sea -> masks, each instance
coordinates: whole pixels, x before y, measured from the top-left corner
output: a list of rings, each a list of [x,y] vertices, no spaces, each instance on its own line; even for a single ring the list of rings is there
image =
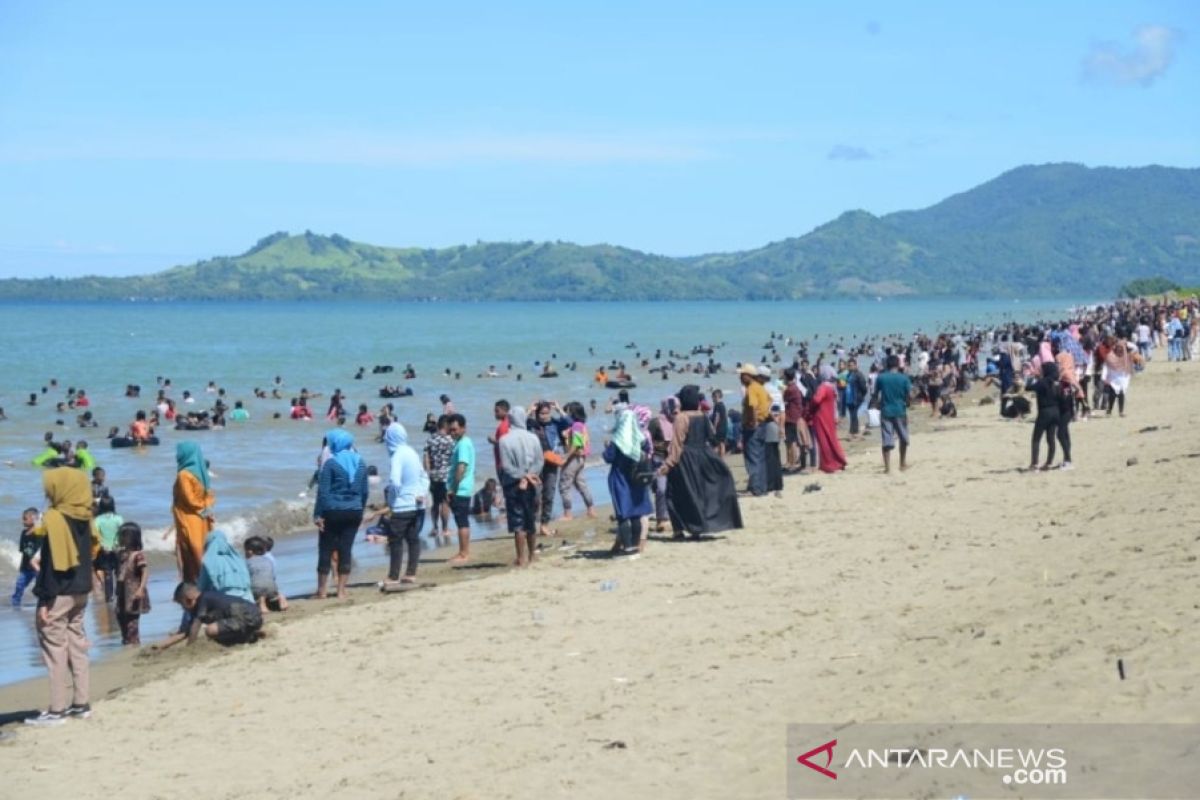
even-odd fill
[[[623,362],[637,384],[632,399],[653,406],[687,382],[737,395],[736,364],[781,358],[788,363],[800,342],[807,342],[810,356],[849,347],[865,338],[993,327],[1014,320],[1060,319],[1087,301],[878,299],[836,301],[758,302],[459,303],[447,302],[275,302],[0,304],[0,497],[0,685],[44,674],[33,630],[34,598],[28,592],[21,608],[8,608],[16,572],[21,511],[44,504],[39,469],[32,465],[47,431],[57,439],[86,440],[106,475],[119,515],[142,526],[148,549],[159,551],[151,584],[153,611],[141,620],[143,641],[163,636],[179,622],[179,611],[169,600],[176,578],[163,532],[169,526],[175,445],[184,439],[199,442],[214,474],[218,527],[238,541],[254,533],[274,536],[282,590],[292,595],[312,591],[316,556],[310,514],[313,496],[308,487],[326,429],[328,397],[340,388],[360,453],[386,476],[388,461],[376,427],[355,428],[352,417],[360,402],[377,414],[384,385],[411,387],[412,395],[391,400],[419,450],[426,414],[440,412],[439,395],[450,395],[481,455],[479,481],[487,475],[495,400],[529,407],[537,399],[597,401],[589,422],[593,442],[601,443],[612,423],[603,408],[615,393],[593,382],[597,366]],[[111,449],[104,435],[112,425],[125,430],[138,410],[152,410],[157,390],[168,382],[180,410],[211,408],[216,398],[209,385],[225,390],[225,402],[243,401],[251,420],[212,431],[182,432],[161,426],[159,447]],[[86,620],[94,658],[121,647],[112,608],[93,601]],[[709,377],[649,371],[697,347],[711,349],[721,371]],[[55,410],[71,388],[86,391],[98,428],[81,429],[75,422],[80,409]],[[381,577],[385,567],[380,548],[362,548],[355,554],[357,577]],[[310,401],[316,420],[292,421],[289,401],[304,389],[322,396]],[[607,500],[604,466],[594,456],[586,474],[597,500]],[[501,523],[477,525],[476,537],[499,535]],[[675,359],[677,366],[706,363],[708,354]],[[549,360],[559,377],[538,377]],[[139,399],[124,396],[129,384],[141,386]],[[402,371],[411,363],[417,378],[404,381]],[[266,390],[268,399],[256,399],[255,388]],[[180,402],[186,389],[196,403]],[[277,385],[283,398],[268,397]]]

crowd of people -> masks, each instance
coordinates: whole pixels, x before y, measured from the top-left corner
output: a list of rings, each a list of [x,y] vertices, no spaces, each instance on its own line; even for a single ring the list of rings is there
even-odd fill
[[[723,390],[687,383],[652,407],[621,388],[604,409],[613,416],[604,443],[594,448],[588,421],[599,404],[538,399],[524,407],[497,400],[490,433],[491,463],[480,470],[466,419],[443,394],[441,414],[428,414],[418,450],[389,402],[374,415],[362,404],[352,424],[362,430],[376,425],[388,457],[382,504],[371,506],[372,472],[355,446],[340,389],[332,393],[327,416],[336,425],[325,434],[317,463],[312,520],[317,530],[316,599],[346,597],[358,532],[367,529],[367,541],[386,545],[389,558],[384,590],[415,585],[427,521],[436,546],[458,545],[451,566],[470,562],[472,517],[502,513],[514,542],[513,565],[526,568],[538,558],[539,538],[554,536],[556,499],[564,521],[573,517],[577,495],[588,518],[598,513],[583,470],[596,455],[604,463],[614,525],[613,558],[638,558],[654,531],[685,540],[742,528],[742,500],[785,491],[785,476],[842,472],[849,465],[842,440],[861,440],[878,430],[884,473],[890,473],[896,448],[900,471],[910,468],[910,410],[923,402],[935,418],[954,419],[962,395],[976,382],[999,390],[999,414],[1013,420],[1033,414],[1030,472],[1039,472],[1072,464],[1071,425],[1099,414],[1127,413],[1132,380],[1163,349],[1171,362],[1197,359],[1197,300],[1126,301],[1076,311],[1068,319],[950,331],[935,336],[875,337],[812,355],[808,344],[773,332],[762,359],[737,364],[740,402],[729,407]],[[102,469],[89,460],[85,443],[59,443],[48,433],[45,451],[33,461],[44,469],[45,511],[30,507],[22,514],[21,563],[12,601],[17,606],[30,584],[38,600],[37,631],[52,685],[50,707],[33,723],[52,724],[90,713],[83,615],[90,594],[114,604],[124,643],[139,644],[138,617],[149,610],[149,569],[138,524],[119,518]],[[179,581],[173,597],[183,610],[179,631],[161,646],[206,636],[226,644],[251,642],[263,635],[263,615],[288,606],[278,585],[269,537],[251,536],[240,554],[216,524],[212,475],[198,443],[178,442],[171,516]],[[706,362],[672,361],[647,371],[712,377],[722,372],[711,347],[696,347]],[[727,460],[740,452],[747,478],[739,491]],[[144,411],[140,413],[130,434],[153,435]],[[318,396],[304,392],[294,401],[292,414]],[[172,412],[168,380],[158,399]],[[75,391],[76,408],[87,395]]]

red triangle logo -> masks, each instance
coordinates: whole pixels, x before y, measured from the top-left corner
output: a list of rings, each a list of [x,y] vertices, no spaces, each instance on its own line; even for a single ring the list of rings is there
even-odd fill
[[[837,744],[837,739],[834,739],[797,757],[797,762],[831,779],[837,780],[837,774],[828,768],[832,764],[833,756],[833,749]],[[822,766],[809,760],[811,757],[823,752],[826,754],[826,764]]]

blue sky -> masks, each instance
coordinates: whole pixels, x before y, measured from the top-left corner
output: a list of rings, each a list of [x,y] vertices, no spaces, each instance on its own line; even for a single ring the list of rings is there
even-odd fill
[[[674,255],[749,248],[804,233],[852,208],[881,213],[926,206],[1022,164],[1069,160],[1094,165],[1200,166],[1200,4],[1193,2],[766,3],[343,3],[100,3],[0,0],[0,277],[148,272],[214,255],[239,253],[273,230],[332,232],[375,244],[441,246],[485,240],[607,242]]]

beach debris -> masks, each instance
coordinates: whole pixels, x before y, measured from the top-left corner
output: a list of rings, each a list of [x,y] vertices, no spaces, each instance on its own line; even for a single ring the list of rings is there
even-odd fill
[[[544,612],[540,609],[534,609],[531,613],[531,618],[534,624],[540,625],[544,624],[545,618]]]
[[[611,592],[617,589],[620,583],[617,580],[609,579],[601,582],[600,589],[603,592]]]
[[[613,740],[604,745],[604,749],[611,750],[617,749],[624,750],[628,748],[625,742],[621,740]]]
[[[1168,425],[1160,426],[1156,425],[1152,425],[1139,429],[1137,433],[1141,434],[1163,430],[1169,430],[1172,426]]]
[[[819,483],[810,483],[805,486],[802,493],[811,493],[823,490]]]
[[[1117,658],[1117,667],[1119,678],[1122,681],[1126,679],[1125,668],[1124,669],[1123,659]]]
[[[991,405],[995,404],[995,399],[989,395],[984,397],[980,398],[978,405],[982,406]]]
[[[613,681],[620,684],[628,683],[629,679],[625,677],[613,677]]]
[[[1140,462],[1137,457],[1131,457],[1126,460],[1126,466],[1131,467],[1136,465]]]

